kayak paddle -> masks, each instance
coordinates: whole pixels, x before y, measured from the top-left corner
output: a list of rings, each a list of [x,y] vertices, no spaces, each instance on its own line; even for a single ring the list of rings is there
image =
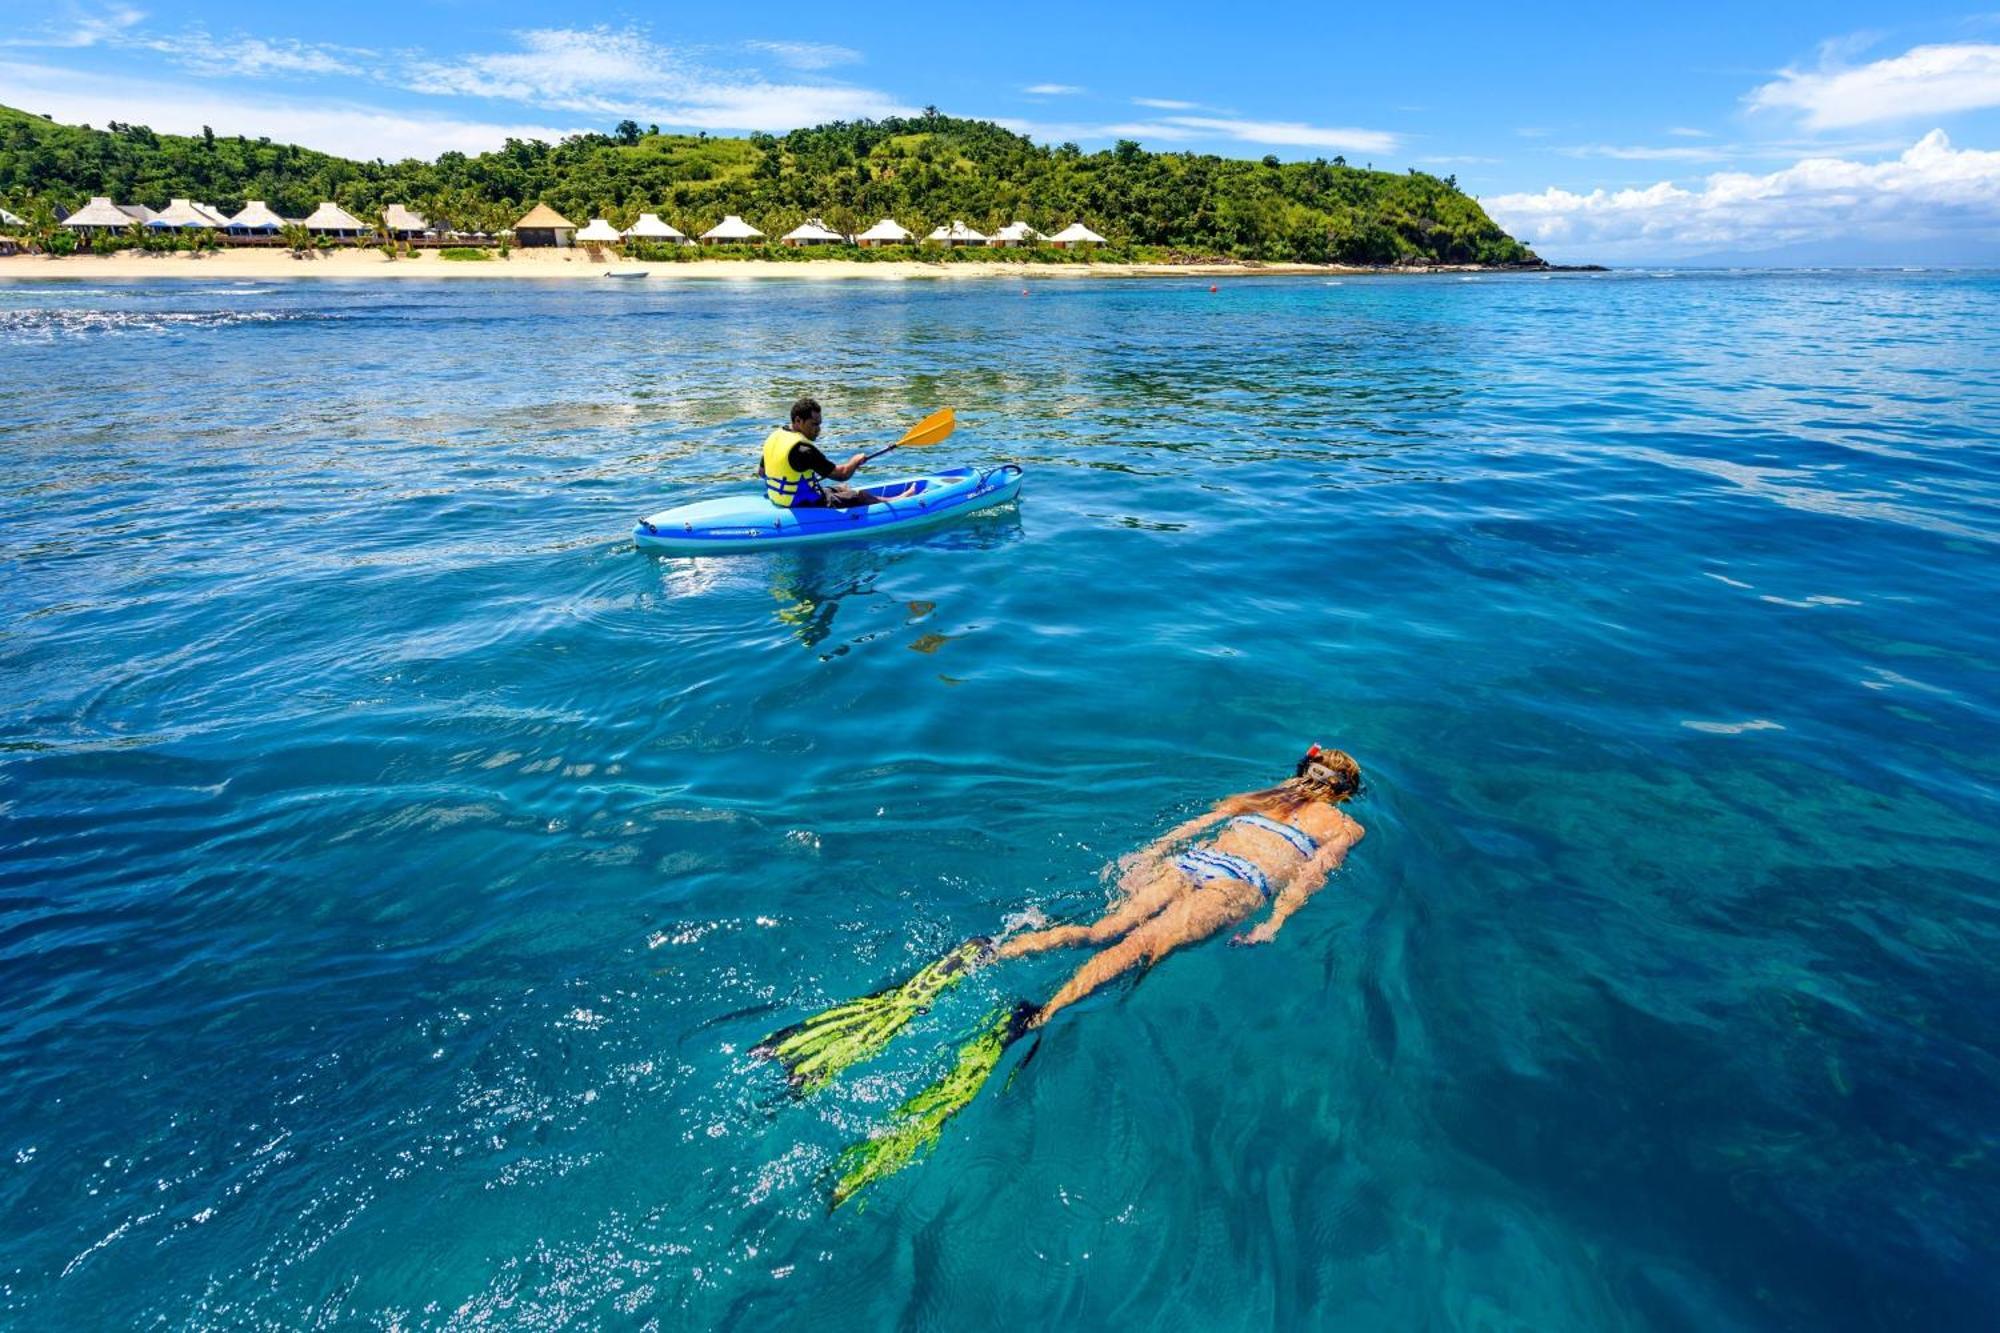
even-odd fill
[[[940,442],[951,435],[956,425],[954,408],[944,408],[928,416],[911,428],[898,442],[865,456],[864,463],[880,457],[900,447],[922,447]]]

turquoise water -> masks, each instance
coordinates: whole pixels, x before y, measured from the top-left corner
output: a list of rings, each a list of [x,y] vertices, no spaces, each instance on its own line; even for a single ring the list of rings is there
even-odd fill
[[[0,284],[0,838],[0,1322],[41,1327],[1796,1329],[1981,1327],[2000,1301],[2000,892],[2000,598],[2000,277],[1982,273],[1790,274],[1185,283],[354,284]],[[1274,780],[1310,740],[1347,747],[1367,770],[1366,843],[1269,949],[1193,949],[1059,1019],[1031,1063],[952,1123],[934,1157],[828,1217],[823,1173],[1000,1001],[1051,992],[1075,960],[1058,954],[977,975],[879,1060],[801,1105],[745,1053],[768,1030],[887,980],[1022,909],[1089,915],[1106,862],[1221,795]],[[702,562],[642,556],[625,538],[636,515],[741,478],[765,429],[802,390],[825,401],[833,441],[859,445],[951,403],[963,422],[938,462],[1022,462],[1022,504],[916,540]]]

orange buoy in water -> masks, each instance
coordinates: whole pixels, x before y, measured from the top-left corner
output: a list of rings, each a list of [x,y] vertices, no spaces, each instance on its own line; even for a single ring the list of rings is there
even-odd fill
[[[1209,291],[1211,293],[1216,293],[1218,289],[1217,285],[1211,284]]]

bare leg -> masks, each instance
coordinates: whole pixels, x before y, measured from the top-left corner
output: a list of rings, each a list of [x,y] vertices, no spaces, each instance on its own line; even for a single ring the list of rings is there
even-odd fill
[[[1166,866],[1144,883],[1131,886],[1121,903],[1092,925],[1055,927],[1016,936],[998,946],[997,957],[1003,960],[1053,949],[1107,943],[1128,933],[1158,913],[1188,887],[1179,872]]]
[[[1035,1014],[1028,1026],[1040,1027],[1058,1011],[1083,998],[1139,964],[1153,965],[1177,948],[1202,940],[1254,914],[1263,900],[1245,884],[1230,890],[1207,889],[1193,893],[1150,919],[1115,944],[1089,959]]]

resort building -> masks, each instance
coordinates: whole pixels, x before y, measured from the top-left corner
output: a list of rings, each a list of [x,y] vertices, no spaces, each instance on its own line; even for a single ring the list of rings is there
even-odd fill
[[[225,228],[233,236],[275,235],[286,225],[283,219],[267,206],[264,201],[250,200],[240,212],[225,222]]]
[[[546,204],[539,203],[516,223],[513,230],[515,241],[523,247],[568,247],[573,244],[577,228],[574,224]]]
[[[0,208],[0,226],[19,227],[27,226],[25,219],[3,208]]]
[[[692,244],[684,234],[665,222],[655,213],[641,213],[637,221],[624,232],[626,239],[667,241],[685,244]]]
[[[739,215],[726,215],[722,221],[701,235],[700,239],[703,244],[745,243],[764,239],[764,233],[750,226]]]
[[[941,226],[933,230],[926,238],[927,243],[941,244],[947,247],[977,245],[986,245],[989,239],[983,234],[969,227],[957,220],[953,220],[948,226]]]
[[[323,202],[301,223],[308,232],[345,238],[357,238],[373,229],[333,202]]]
[[[845,243],[844,237],[828,228],[817,217],[807,220],[798,227],[780,238],[782,243],[794,247]]]
[[[424,217],[400,203],[391,203],[385,207],[383,214],[383,227],[392,238],[408,241],[421,238],[430,231],[430,225]]]
[[[145,223],[147,227],[160,230],[211,230],[226,225],[223,220],[208,213],[201,207],[184,198],[171,199],[168,207]]]
[[[610,224],[605,218],[593,218],[575,237],[579,242],[599,244],[620,242],[623,238],[621,232]]]
[[[1019,246],[1043,239],[1043,235],[1022,221],[1016,221],[1000,229],[989,239],[989,243],[996,246]]]
[[[122,207],[113,204],[108,197],[98,196],[63,220],[61,225],[84,237],[114,232],[123,232],[136,222],[143,223],[153,216],[150,211],[136,206]]]
[[[1047,238],[1047,243],[1057,248],[1075,248],[1106,244],[1107,239],[1078,222]]]
[[[892,218],[885,217],[856,237],[856,244],[863,247],[877,247],[885,245],[904,245],[912,243],[915,239],[913,234]]]

